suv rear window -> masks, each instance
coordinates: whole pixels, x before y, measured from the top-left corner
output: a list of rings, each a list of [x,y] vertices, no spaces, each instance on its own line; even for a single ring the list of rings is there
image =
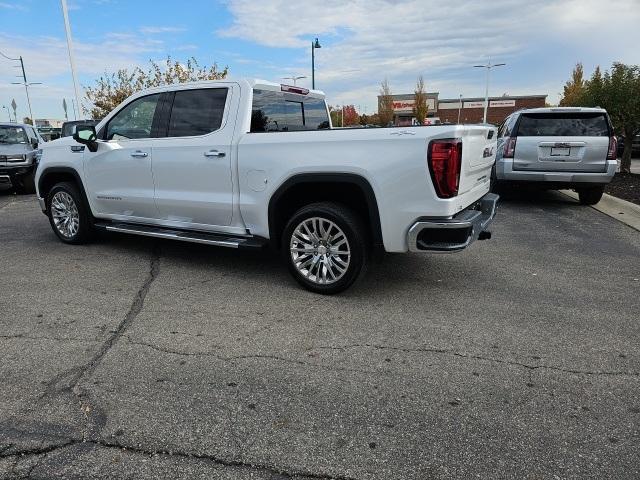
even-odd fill
[[[589,136],[593,137],[606,136],[610,134],[608,121],[605,114],[596,112],[590,113],[545,113],[523,114],[520,119],[517,130],[517,136]]]
[[[329,119],[324,100],[317,98],[282,92],[254,89],[251,122],[251,132],[275,132],[316,130],[329,128]]]

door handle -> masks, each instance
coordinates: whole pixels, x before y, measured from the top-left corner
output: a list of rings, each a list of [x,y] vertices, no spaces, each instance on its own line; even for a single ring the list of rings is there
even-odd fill
[[[148,156],[148,154],[149,153],[138,150],[133,152],[130,155],[133,157],[140,158],[144,158]]]
[[[204,156],[209,157],[224,157],[227,155],[223,152],[220,152],[216,150],[211,150],[204,153]]]

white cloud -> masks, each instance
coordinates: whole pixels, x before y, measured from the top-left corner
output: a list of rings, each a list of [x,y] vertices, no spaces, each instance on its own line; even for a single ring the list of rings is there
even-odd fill
[[[180,33],[185,31],[186,29],[182,27],[168,26],[144,26],[140,28],[140,32],[144,34],[152,34],[173,33]]]
[[[285,0],[229,0],[228,7],[233,16],[233,24],[216,32],[219,36],[245,39],[269,47],[310,48],[311,39],[318,36],[323,48],[316,52],[316,80],[335,100],[344,98],[346,93],[353,93],[352,103],[366,103],[374,109],[378,83],[387,75],[395,92],[412,91],[416,76],[423,73],[428,85],[440,85],[452,95],[464,88],[469,96],[483,92],[482,72],[472,72],[470,67],[490,57],[513,64],[531,54],[544,60],[540,65],[527,65],[533,71],[547,68],[559,51],[594,52],[609,60],[614,51],[618,59],[637,64],[637,46],[640,42],[640,3],[636,0],[567,0],[563,1],[495,0],[489,3],[483,0],[449,1],[421,0],[326,0],[320,4]],[[547,93],[554,95],[561,90],[560,72],[550,72],[543,82],[519,79],[517,86],[495,85],[513,90],[524,88],[530,93]],[[308,73],[308,52],[302,57],[297,56],[283,73]],[[497,76],[527,77],[511,68]],[[557,85],[552,92],[541,91],[540,83]],[[572,65],[568,64],[561,78],[566,78]],[[608,21],[612,12],[616,12],[614,21]],[[470,77],[478,80],[473,89]],[[357,73],[349,75],[343,73],[355,69]]]
[[[4,9],[25,11],[27,10],[26,6],[16,2],[15,3],[1,2],[0,3],[0,8]]]

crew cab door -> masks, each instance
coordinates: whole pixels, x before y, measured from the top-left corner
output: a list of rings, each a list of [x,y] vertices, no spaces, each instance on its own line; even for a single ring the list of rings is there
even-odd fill
[[[159,216],[154,200],[154,186],[151,168],[152,156],[152,138],[155,133],[155,123],[162,94],[153,94],[133,100],[116,113],[98,133],[98,148],[95,153],[84,148],[84,165],[89,199],[96,213],[111,218],[124,220],[147,219],[155,219]]]
[[[155,184],[155,198],[161,221],[172,225],[190,228],[201,226],[227,226],[231,224],[233,196],[232,175],[232,142],[238,106],[239,88],[236,84],[207,88],[197,87],[169,92],[167,112],[165,116],[166,135],[153,140],[153,172]]]

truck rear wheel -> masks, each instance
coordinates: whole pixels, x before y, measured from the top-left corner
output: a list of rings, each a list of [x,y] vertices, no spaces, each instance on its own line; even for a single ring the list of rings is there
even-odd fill
[[[605,186],[598,186],[594,187],[583,188],[577,189],[579,200],[582,205],[594,205],[598,203],[601,199],[603,195]]]
[[[323,294],[334,294],[343,291],[353,284],[364,271],[368,255],[368,244],[365,227],[357,214],[345,206],[331,202],[321,202],[308,205],[298,210],[290,219],[284,229],[282,240],[282,250],[290,272],[298,282],[308,290]]]

